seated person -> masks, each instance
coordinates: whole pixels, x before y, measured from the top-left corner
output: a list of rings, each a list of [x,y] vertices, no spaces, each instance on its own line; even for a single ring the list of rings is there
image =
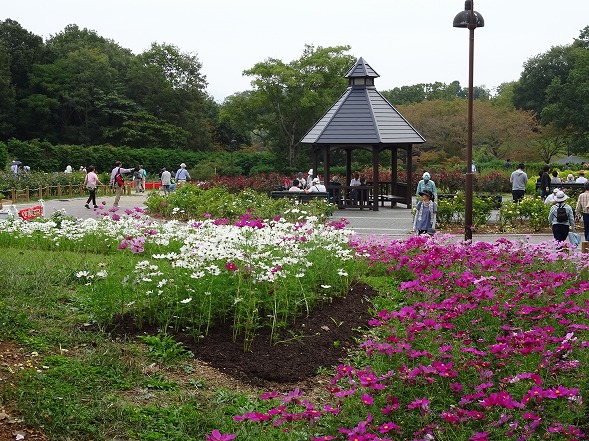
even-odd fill
[[[555,199],[556,193],[561,190],[558,188],[554,188],[552,193],[545,198],[544,203],[547,204],[553,204],[556,202]]]
[[[318,192],[325,192],[327,191],[325,186],[320,182],[320,178],[317,177],[312,180],[312,184],[310,188],[304,191],[307,193]]]
[[[298,179],[294,179],[292,182],[292,186],[287,190],[290,192],[299,192],[303,191],[300,187],[299,181]]]

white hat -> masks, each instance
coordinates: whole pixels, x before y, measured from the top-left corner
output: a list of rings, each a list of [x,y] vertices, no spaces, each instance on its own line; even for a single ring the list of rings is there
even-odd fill
[[[556,196],[556,192],[557,193],[561,190],[558,188],[554,188],[553,192]]]
[[[427,172],[425,172],[422,177],[424,179],[429,179],[431,178],[429,173]]]
[[[316,177],[317,178],[315,178],[311,181],[314,183],[320,183],[320,179]]]
[[[555,201],[558,202],[562,202],[569,198],[568,197],[564,192],[560,191],[558,191],[555,196]]]
[[[182,168],[186,168],[186,164],[185,163],[181,163],[180,166]]]
[[[313,169],[311,169],[308,171],[308,175],[313,175]]]

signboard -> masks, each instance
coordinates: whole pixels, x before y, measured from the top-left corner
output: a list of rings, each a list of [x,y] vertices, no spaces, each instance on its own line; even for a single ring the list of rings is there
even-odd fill
[[[19,217],[24,220],[29,220],[38,217],[42,217],[43,213],[43,206],[39,205],[19,210],[18,213]]]

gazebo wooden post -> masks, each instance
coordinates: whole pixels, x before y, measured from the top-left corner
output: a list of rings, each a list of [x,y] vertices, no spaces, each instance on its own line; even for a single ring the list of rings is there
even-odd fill
[[[398,149],[399,148],[395,147],[391,149],[391,172],[390,176],[391,180],[391,185],[390,190],[392,195],[396,195],[398,190],[398,184],[397,186],[398,180]]]
[[[373,211],[379,211],[379,199],[380,201],[379,194],[380,190],[379,179],[379,162],[380,146],[376,145],[372,147],[373,156],[373,165],[372,163],[373,169]]]
[[[406,165],[407,171],[407,207],[412,208],[413,187],[412,178],[412,151],[411,146],[406,147],[407,153]]]
[[[326,187],[326,189],[330,181],[330,147],[328,144],[323,150],[323,183]]]

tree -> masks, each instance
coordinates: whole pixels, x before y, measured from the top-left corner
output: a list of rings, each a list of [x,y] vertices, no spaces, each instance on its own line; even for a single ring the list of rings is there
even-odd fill
[[[302,155],[302,146],[300,142],[302,138],[345,90],[348,82],[342,77],[353,64],[354,58],[343,53],[349,50],[350,46],[340,46],[323,48],[306,45],[302,57],[287,64],[277,59],[271,59],[258,63],[250,69],[243,71],[245,75],[254,77],[252,83],[254,90],[249,98],[255,102],[259,110],[257,117],[257,130],[266,134],[272,149],[289,166],[308,164],[308,155]]]
[[[451,158],[464,158],[467,144],[467,107],[468,103],[466,99],[455,99],[450,101],[438,100],[409,105],[398,106],[398,111],[428,140],[414,151],[418,153],[428,153],[424,156],[440,163]],[[537,137],[537,123],[532,113],[514,109],[508,110],[496,105],[489,101],[474,100],[473,149],[481,154],[497,158],[507,158],[514,146],[530,145]]]
[[[14,118],[13,116],[15,112],[15,89],[11,80],[11,74],[9,69],[10,65],[10,55],[0,40],[0,102],[3,104],[0,107],[0,140],[7,140],[12,134],[14,130]]]
[[[135,64],[130,76],[129,93],[143,108],[155,116],[169,123],[177,126],[189,133],[186,147],[196,150],[207,149],[212,143],[214,123],[208,118],[211,105],[205,92],[206,84],[206,77],[201,73],[202,65],[195,54],[181,52],[175,45],[153,43],[149,49],[138,56],[139,64]]]
[[[544,53],[530,59],[524,63],[524,69],[519,79],[514,86],[513,91],[514,107],[525,110],[532,110],[539,118],[547,102],[546,92],[551,83],[557,79],[562,83],[566,78],[573,65],[573,61],[571,58],[571,48],[568,46],[557,46]]]

